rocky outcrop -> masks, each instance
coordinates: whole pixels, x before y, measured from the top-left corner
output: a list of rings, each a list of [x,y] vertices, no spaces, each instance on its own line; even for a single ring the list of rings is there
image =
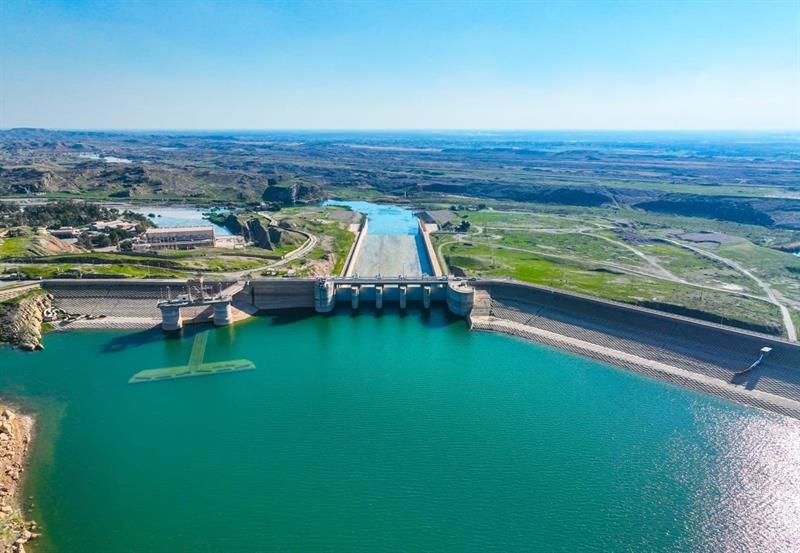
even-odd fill
[[[5,553],[24,553],[26,543],[39,537],[36,521],[27,521],[23,514],[20,498],[22,476],[24,471],[33,428],[33,420],[30,416],[17,413],[0,404],[0,552]]]
[[[269,249],[273,249],[274,245],[270,237],[267,225],[257,218],[254,218],[247,221],[245,237],[248,240],[253,242],[258,247]]]
[[[0,167],[0,194],[26,194],[57,191],[62,181],[52,172],[33,168],[21,167],[8,168]]]
[[[0,304],[0,342],[6,342],[28,351],[43,349],[41,342],[42,334],[42,323],[48,310],[52,309],[52,303],[53,297],[41,290],[35,290],[18,297]]]
[[[286,206],[290,206],[299,203],[306,203],[321,200],[323,195],[321,188],[315,184],[292,179],[288,180],[281,178],[270,178],[267,186],[262,195],[262,199],[271,203]]]
[[[265,221],[258,218],[252,218],[247,221],[243,231],[246,240],[253,242],[258,247],[272,250],[278,247],[286,245],[297,245],[302,244],[305,239],[302,235],[296,232],[276,226],[267,224]]]

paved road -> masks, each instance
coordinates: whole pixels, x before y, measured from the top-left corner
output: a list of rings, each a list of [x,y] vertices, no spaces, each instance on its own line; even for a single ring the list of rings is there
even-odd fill
[[[316,247],[319,242],[319,238],[315,235],[305,231],[293,230],[308,237],[304,244],[300,247],[287,254],[281,259],[262,266],[240,271],[230,272],[222,274],[214,274],[214,276],[237,279],[246,275],[280,267],[294,260],[302,257],[308,254]],[[269,220],[271,224],[275,221],[265,212],[258,212],[259,215]]]

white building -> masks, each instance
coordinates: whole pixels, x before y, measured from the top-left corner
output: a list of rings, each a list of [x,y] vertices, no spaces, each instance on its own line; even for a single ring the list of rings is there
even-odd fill
[[[212,226],[199,226],[197,227],[169,227],[148,229],[145,233],[144,238],[144,243],[135,244],[135,249],[191,249],[199,247],[215,247],[215,234]]]

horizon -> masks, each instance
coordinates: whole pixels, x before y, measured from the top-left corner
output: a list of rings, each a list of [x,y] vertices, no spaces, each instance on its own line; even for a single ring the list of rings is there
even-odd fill
[[[47,127],[17,126],[19,127],[0,127],[0,132],[21,131],[74,132],[162,133],[173,132],[198,133],[221,132],[250,133],[268,132],[273,133],[290,133],[294,132],[313,133],[433,133],[439,134],[492,133],[559,133],[563,134],[574,133],[618,133],[651,134],[657,133],[676,134],[800,134],[800,127],[796,128],[749,129],[745,128],[714,128],[702,129],[680,128],[656,128],[648,129],[626,128],[463,128],[328,128],[321,127],[315,128],[226,128],[222,127],[216,128],[130,128]]]
[[[0,5],[0,127],[87,130],[354,130],[365,131],[399,130],[786,131],[800,130],[800,9],[795,1],[755,2],[706,1],[663,5],[622,0],[596,3],[568,2],[371,3],[367,2],[119,2],[111,4],[98,1],[32,3],[10,0]]]

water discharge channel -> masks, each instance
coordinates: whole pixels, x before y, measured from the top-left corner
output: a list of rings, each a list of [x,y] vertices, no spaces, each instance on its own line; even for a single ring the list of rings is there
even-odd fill
[[[413,212],[403,207],[359,201],[332,201],[325,204],[346,206],[365,215],[368,220],[368,230],[356,262],[354,274],[361,276],[415,276],[432,274],[431,263],[425,250],[417,219]]]
[[[443,309],[373,312],[367,305],[354,315],[347,306],[326,317],[292,310],[224,328],[186,327],[182,336],[166,337],[161,331],[52,333],[45,338],[45,350],[34,354],[1,348],[0,391],[36,411],[39,423],[24,495],[33,497],[32,515],[45,529],[36,553],[67,553],[319,551],[341,552],[406,551],[520,552],[539,551],[796,551],[800,540],[800,422],[750,409],[545,347],[501,335],[473,332]],[[186,364],[199,332],[207,332],[203,362],[249,359],[255,370],[130,385],[127,380],[140,369]]]

